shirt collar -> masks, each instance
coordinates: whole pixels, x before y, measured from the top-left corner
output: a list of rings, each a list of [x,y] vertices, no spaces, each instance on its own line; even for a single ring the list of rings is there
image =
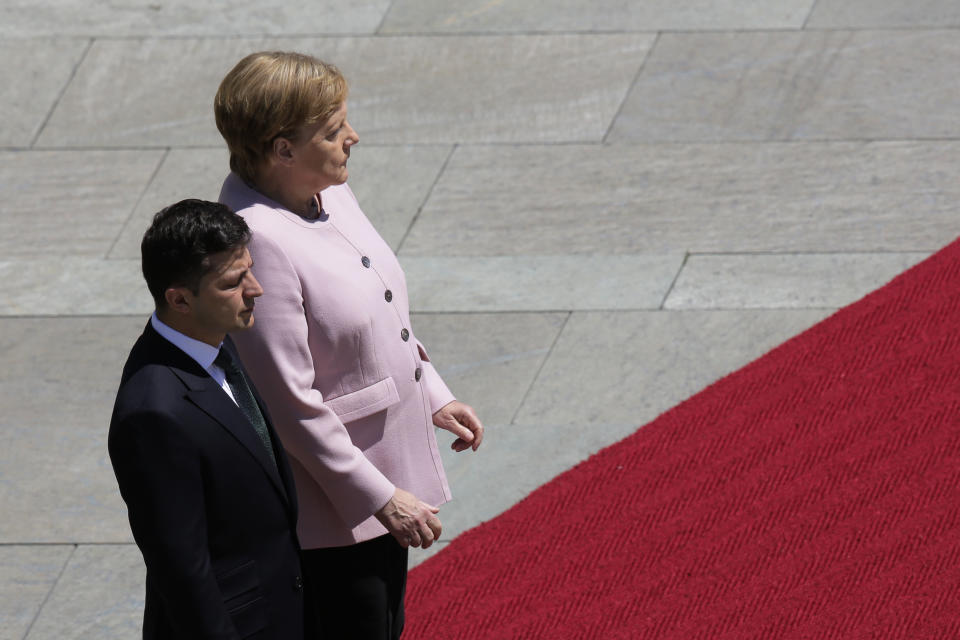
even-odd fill
[[[163,337],[183,351],[200,365],[204,370],[209,371],[219,352],[219,347],[214,347],[208,344],[189,337],[163,323],[154,312],[150,319],[152,327]]]

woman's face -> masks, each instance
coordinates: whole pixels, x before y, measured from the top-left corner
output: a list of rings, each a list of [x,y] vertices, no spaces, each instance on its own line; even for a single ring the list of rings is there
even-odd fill
[[[350,153],[350,148],[359,141],[359,137],[347,121],[347,107],[345,101],[337,111],[325,122],[311,125],[305,129],[302,141],[294,144],[293,149],[302,178],[310,183],[312,189],[319,191],[333,185],[342,184],[348,179],[347,163]]]

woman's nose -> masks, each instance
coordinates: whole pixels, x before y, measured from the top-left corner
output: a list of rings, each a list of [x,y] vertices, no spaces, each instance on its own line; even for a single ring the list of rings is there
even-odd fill
[[[349,123],[344,123],[348,130],[348,134],[346,140],[350,146],[359,142],[359,136]]]

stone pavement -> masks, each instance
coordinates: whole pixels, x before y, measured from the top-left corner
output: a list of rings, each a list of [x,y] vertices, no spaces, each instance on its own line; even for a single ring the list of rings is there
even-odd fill
[[[886,281],[960,235],[960,4],[955,0],[457,0],[259,0],[255,2],[12,0],[0,6],[0,350],[0,639],[138,638],[142,601],[142,569],[107,457],[104,437],[122,362],[152,307],[138,271],[138,241],[153,211],[182,197],[215,198],[228,165],[212,116],[212,96],[221,77],[243,54],[264,49],[302,50],[340,65],[351,84],[350,119],[362,138],[351,159],[351,186],[408,271],[417,332],[455,393],[477,408],[489,431],[478,454],[444,455],[456,500],[442,509],[446,539],[501,512],[542,483],[702,388]],[[443,548],[413,552],[414,563]]]

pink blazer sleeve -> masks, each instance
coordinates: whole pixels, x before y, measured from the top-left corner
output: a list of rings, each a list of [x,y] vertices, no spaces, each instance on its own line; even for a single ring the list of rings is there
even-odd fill
[[[290,260],[278,245],[262,234],[255,234],[250,246],[257,244],[255,272],[264,289],[263,304],[256,304],[254,312],[254,326],[249,330],[230,334],[251,355],[250,364],[256,363],[256,370],[250,372],[260,392],[273,400],[267,408],[287,452],[299,461],[326,493],[334,507],[348,526],[355,526],[367,519],[386,504],[396,488],[363,454],[352,442],[345,427],[334,411],[325,405],[321,394],[314,386],[314,367],[308,339],[308,323],[312,321],[305,313],[300,279]]]

